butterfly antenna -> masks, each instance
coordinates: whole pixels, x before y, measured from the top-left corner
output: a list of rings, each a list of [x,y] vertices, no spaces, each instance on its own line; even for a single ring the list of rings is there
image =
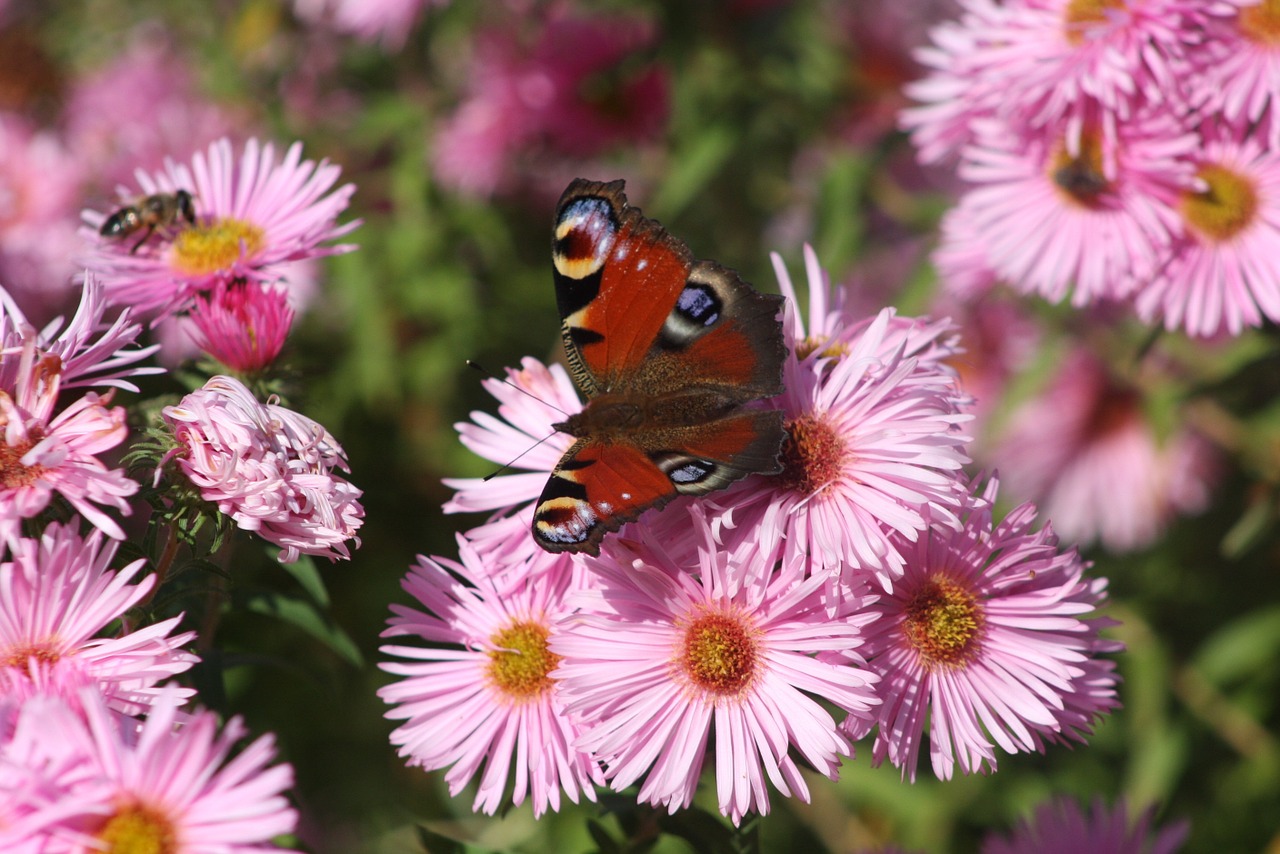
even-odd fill
[[[472,360],[465,360],[466,365],[484,374],[490,378],[494,379],[507,385],[521,393],[568,417],[570,415],[562,409],[513,383],[507,379],[496,375],[492,372]],[[538,443],[544,442],[548,436]],[[537,447],[536,443],[533,447]]]
[[[539,440],[510,461],[493,472],[482,478],[482,482],[487,482],[505,471],[510,469],[517,461],[534,449],[556,435],[558,431],[554,431],[545,437]]]

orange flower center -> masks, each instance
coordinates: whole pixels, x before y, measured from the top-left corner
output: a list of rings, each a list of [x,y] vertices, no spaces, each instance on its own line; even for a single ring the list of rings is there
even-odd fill
[[[1255,186],[1247,177],[1218,164],[1210,164],[1200,168],[1197,176],[1208,185],[1203,192],[1185,192],[1181,198],[1180,210],[1186,222],[1200,237],[1211,242],[1227,242],[1255,223],[1259,207],[1259,201]]]
[[[681,656],[684,671],[696,686],[709,693],[722,696],[736,695],[749,685],[756,672],[758,657],[758,646],[747,626],[739,619],[727,614],[705,614],[695,619],[686,629]]]
[[[40,465],[26,466],[21,463],[21,458],[44,437],[33,429],[26,440],[12,447],[0,440],[0,488],[11,489],[30,485],[39,479],[45,471],[45,467]]]
[[[797,360],[802,360],[815,353],[819,353],[820,357],[838,359],[847,353],[848,349],[846,344],[838,341],[833,343],[829,337],[808,336],[796,345],[795,352]]]
[[[238,219],[228,217],[182,230],[174,239],[172,253],[172,263],[181,272],[192,275],[202,275],[230,269],[234,263],[242,258],[249,258],[260,252],[265,244],[265,233],[261,227]]]
[[[784,469],[780,476],[784,487],[806,495],[816,494],[839,478],[844,468],[847,454],[845,442],[828,423],[813,416],[805,416],[788,424],[781,456]]]
[[[530,622],[518,622],[494,634],[490,640],[495,648],[489,651],[488,675],[492,683],[511,700],[516,702],[533,700],[542,696],[553,686],[549,675],[559,663],[560,657],[550,651],[547,646],[548,630],[542,625]]]
[[[0,650],[0,667],[20,669],[26,671],[32,658],[44,664],[54,664],[61,658],[61,654],[52,642],[45,642],[14,647],[5,650]]]
[[[975,652],[985,623],[985,618],[977,599],[972,593],[953,580],[941,575],[934,575],[916,592],[906,606],[903,630],[908,641],[917,651],[927,666],[961,667]]]
[[[175,830],[170,820],[160,812],[135,803],[121,808],[106,821],[97,835],[98,840],[105,845],[105,854],[175,854],[179,849]]]
[[[1280,44],[1280,0],[1264,0],[1261,3],[1241,9],[1239,18],[1240,28],[1244,35],[1255,42],[1266,45]]]

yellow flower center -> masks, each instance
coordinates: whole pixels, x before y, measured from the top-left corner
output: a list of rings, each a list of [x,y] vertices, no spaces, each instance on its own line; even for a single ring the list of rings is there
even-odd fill
[[[746,625],[739,619],[727,614],[706,614],[693,620],[685,632],[681,658],[684,671],[695,685],[707,692],[721,696],[737,694],[749,685],[755,673],[758,656],[757,643]]]
[[[846,453],[846,444],[829,423],[812,416],[805,416],[788,424],[781,456],[783,471],[779,476],[784,487],[805,495],[815,495],[840,477],[845,467]]]
[[[208,223],[184,229],[174,239],[172,253],[172,263],[181,272],[192,275],[208,274],[229,269],[234,263],[242,258],[249,258],[260,252],[265,243],[265,233],[259,226],[233,218],[221,218]]]
[[[1181,198],[1180,210],[1187,224],[1206,241],[1226,242],[1254,224],[1260,203],[1254,185],[1247,177],[1220,165],[1211,164],[1201,167],[1197,176],[1207,184],[1207,189],[1202,192],[1185,192]]]
[[[1067,150],[1065,145],[1061,145],[1049,163],[1049,173],[1060,194],[1070,203],[1090,209],[1097,207],[1103,194],[1111,190],[1111,183],[1106,177],[1103,170],[1101,141],[1096,134],[1086,133],[1081,137],[1078,155],[1072,156]]]
[[[905,610],[903,630],[908,642],[916,649],[926,666],[962,666],[976,650],[985,621],[984,615],[975,596],[955,581],[940,575],[934,575],[912,597]]]
[[[105,844],[105,854],[176,854],[178,847],[175,831],[169,819],[157,811],[141,805],[131,805],[119,809],[103,826],[97,835],[99,841]]]
[[[1125,9],[1125,0],[1072,0],[1067,5],[1063,17],[1065,33],[1069,44],[1078,45],[1085,41],[1091,28],[1106,23],[1112,18],[1111,12]]]
[[[1240,28],[1244,36],[1260,44],[1269,45],[1280,44],[1280,0],[1264,0],[1261,3],[1241,9],[1239,18]]]
[[[547,646],[548,632],[544,626],[530,622],[518,622],[494,634],[490,639],[495,649],[489,651],[488,675],[492,683],[512,701],[526,701],[539,698],[553,686],[549,675],[559,663],[560,657],[550,651]]]
[[[795,349],[796,358],[802,360],[815,353],[819,353],[820,357],[838,359],[847,353],[849,347],[843,342],[831,342],[829,337],[808,336],[802,341],[798,343]]]

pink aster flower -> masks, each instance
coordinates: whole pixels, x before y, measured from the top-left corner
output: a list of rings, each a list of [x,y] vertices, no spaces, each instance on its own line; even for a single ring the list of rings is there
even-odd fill
[[[1047,741],[1083,740],[1097,717],[1116,706],[1114,663],[1096,656],[1120,649],[1120,645],[1100,638],[1098,630],[1113,623],[1103,618],[1085,619],[1104,601],[1106,581],[1083,578],[1085,566],[1074,550],[1062,552],[1049,526],[1034,533],[1035,507],[1024,503],[996,525],[991,515],[998,484],[993,477],[982,491],[975,493],[958,532],[948,526],[933,527],[911,544],[900,541],[907,567],[892,593],[869,607],[879,618],[869,628],[865,650],[871,667],[882,676],[878,729],[874,747],[874,762],[890,761],[914,781],[925,726],[929,726],[929,750],[934,774],[949,780],[957,764],[964,774],[996,767],[995,746],[1009,753],[1042,749]]]
[[[67,816],[43,829],[43,851],[52,854],[87,854],[104,850],[136,850],[184,852],[215,851],[238,854],[278,850],[269,844],[273,837],[293,831],[297,819],[283,792],[292,784],[292,768],[284,764],[270,765],[275,753],[271,736],[262,736],[232,756],[233,749],[246,733],[239,718],[230,720],[219,733],[217,716],[209,711],[181,714],[174,695],[155,705],[141,725],[111,715],[98,697],[88,692],[82,695],[82,714],[48,701],[31,737],[56,757],[72,753],[81,759],[81,776],[60,799]]]
[[[1129,551],[1151,544],[1176,515],[1197,513],[1207,506],[1219,466],[1216,453],[1206,440],[1183,425],[1166,434],[1148,419],[1140,391],[1111,377],[1105,367],[1089,353],[1078,350],[1067,355],[1046,390],[1012,413],[1007,431],[992,452],[993,461],[1000,466],[1008,491],[1018,499],[1036,501],[1062,537],[1085,545],[1096,540],[1113,552]]]
[[[696,512],[689,514],[699,546],[691,559],[678,559],[651,537],[623,543],[589,561],[599,588],[580,591],[572,601],[577,611],[550,642],[550,650],[562,659],[553,676],[568,714],[585,729],[577,744],[605,764],[610,785],[619,791],[642,779],[638,799],[676,811],[691,804],[714,731],[715,779],[720,810],[738,824],[748,812],[767,813],[770,805],[766,781],[785,796],[808,800],[808,787],[800,772],[800,762],[835,780],[841,759],[854,750],[830,710],[838,710],[850,730],[866,730],[876,705],[875,676],[864,669],[859,647],[871,615],[866,585],[850,587],[832,609],[825,594],[825,579],[808,576],[802,558],[786,561],[772,574],[773,559],[748,544],[732,553],[715,542],[708,522]]]
[[[226,366],[239,373],[257,373],[273,363],[282,349],[293,322],[294,312],[289,303],[287,290],[279,285],[244,282],[219,283],[210,294],[196,296],[188,317],[196,342],[200,348]]]
[[[129,584],[143,568],[146,560],[138,559],[117,572],[109,569],[118,545],[104,543],[101,530],[83,539],[73,527],[51,524],[39,540],[19,539],[11,546],[10,560],[0,564],[0,667],[19,680],[52,680],[52,691],[71,697],[83,686],[93,686],[112,708],[124,714],[142,714],[156,701],[158,682],[189,669],[199,659],[179,648],[195,637],[195,632],[174,633],[182,617],[176,617],[111,637],[99,637],[100,633],[150,594],[157,578],[148,574],[135,584]],[[176,696],[189,697],[193,691],[173,689]]]
[[[279,162],[273,145],[250,140],[237,162],[230,140],[222,139],[192,157],[191,167],[169,161],[159,174],[138,173],[139,193],[128,189],[121,194],[121,205],[134,204],[138,195],[172,194],[181,189],[192,196],[196,223],[188,223],[179,215],[172,224],[159,229],[134,251],[139,239],[133,235],[123,240],[100,236],[98,231],[111,212],[84,211],[95,245],[87,266],[100,275],[112,303],[136,306],[140,310],[177,310],[196,293],[212,289],[217,283],[235,280],[264,283],[276,281],[289,263],[352,250],[351,244],[324,245],[358,227],[359,221],[336,224],[355,188],[350,183],[333,190],[341,169],[325,161],[302,160],[300,143],[293,143]]]
[[[599,768],[591,758],[573,744],[579,732],[556,703],[550,676],[560,659],[549,647],[562,630],[557,621],[568,612],[565,603],[570,577],[567,573],[537,576],[500,591],[491,575],[512,576],[513,572],[494,573],[476,551],[460,537],[460,562],[421,557],[401,584],[426,610],[395,605],[384,637],[417,636],[431,646],[387,645],[381,651],[410,661],[384,662],[381,668],[403,678],[379,690],[379,696],[394,707],[386,717],[405,721],[391,736],[408,763],[429,770],[449,768],[444,777],[454,797],[479,773],[480,780],[473,808],[492,814],[500,807],[510,779],[512,804],[519,805],[529,795],[535,817],[560,808],[561,793],[576,804],[580,796],[595,801],[594,786],[603,783]]]
[[[433,168],[441,183],[473,194],[490,194],[502,188],[513,175],[512,160],[536,151],[579,160],[620,144],[631,146],[659,135],[666,126],[668,111],[667,71],[646,57],[657,36],[654,26],[640,19],[615,15],[583,16],[555,13],[542,24],[531,46],[524,44],[523,34],[509,28],[481,33],[467,76],[470,91],[456,112],[442,123],[434,142]]]
[[[334,437],[317,422],[276,404],[261,404],[238,379],[218,375],[174,406],[165,407],[162,414],[178,442],[177,466],[200,491],[202,496],[243,529],[251,531],[282,548],[279,558],[282,563],[295,562],[302,553],[335,559],[351,557],[346,541],[351,540],[362,523],[364,512],[359,500],[362,492],[334,472],[334,468],[348,470],[345,453]]]
[[[874,573],[887,588],[902,571],[903,562],[889,538],[895,530],[910,540],[926,528],[926,506],[935,519],[953,517],[964,493],[956,474],[968,460],[963,451],[968,438],[957,429],[971,417],[959,411],[960,397],[953,372],[942,361],[956,350],[940,340],[951,330],[948,324],[927,324],[900,318],[887,308],[869,322],[850,323],[842,318],[840,308],[827,309],[826,281],[814,259],[808,265],[812,334],[796,317],[791,282],[780,276],[787,296],[786,336],[790,355],[784,363],[784,391],[776,401],[786,416],[788,437],[783,447],[784,471],[776,477],[750,479],[702,501],[725,512],[725,535],[755,538],[766,549],[777,549],[785,561],[798,554],[805,555],[813,570],[847,583],[854,568]]]
[[[6,316],[0,319],[0,332],[4,345],[4,357],[0,371],[0,427],[4,431],[0,446],[0,540],[13,539],[21,521],[43,512],[55,493],[61,494],[81,515],[112,537],[123,538],[122,528],[98,506],[110,505],[127,515],[130,511],[127,500],[139,487],[119,470],[110,470],[96,456],[121,443],[127,434],[124,409],[109,406],[114,389],[103,396],[91,391],[57,412],[64,362],[55,348],[43,353],[38,346],[39,335],[28,327],[9,326],[10,317],[20,317],[2,298]],[[74,332],[61,343],[74,343],[65,350],[74,369],[90,372],[111,361],[110,357],[93,365],[91,359],[76,359],[88,351],[73,344],[82,342]],[[113,346],[108,343],[105,352],[111,354]]]
[[[1274,37],[1280,23],[1280,8],[1273,2],[1240,0],[1241,7],[1229,16],[1217,16],[1206,27],[1205,44],[1194,81],[1198,89],[1197,100],[1204,115],[1218,114],[1237,127],[1249,126],[1265,129],[1269,150],[1280,149],[1280,123],[1275,114],[1280,98],[1280,45]]]
[[[1171,854],[1181,849],[1189,830],[1188,822],[1178,822],[1157,832],[1152,828],[1153,809],[1144,810],[1134,823],[1130,821],[1126,806],[1122,801],[1111,811],[1101,799],[1096,799],[1089,814],[1085,814],[1073,800],[1060,799],[1039,805],[1031,819],[1023,819],[1009,837],[989,836],[983,841],[982,854],[1079,854],[1084,851],[1093,854]]]
[[[1224,131],[1219,138],[1208,138],[1194,157],[1198,186],[1183,191],[1177,208],[1182,220],[1184,238],[1174,249],[1172,259],[1135,298],[1138,312],[1147,322],[1161,322],[1169,329],[1181,328],[1191,335],[1239,334],[1246,326],[1259,327],[1265,320],[1280,321],[1280,153],[1265,148],[1257,139],[1232,138]]]
[[[1168,258],[1169,247],[1181,230],[1174,208],[1179,183],[1191,184],[1191,166],[1185,158],[1200,146],[1199,138],[1169,120],[1125,124],[1109,144],[1094,132],[1083,132],[1077,147],[1059,134],[1036,131],[1020,135],[1014,126],[999,121],[975,121],[975,142],[965,149],[960,175],[974,184],[956,212],[968,221],[954,225],[949,237],[951,247],[964,238],[978,243],[974,249],[1003,279],[1021,291],[1037,293],[1057,303],[1073,288],[1073,304],[1080,306],[1105,298],[1126,297],[1138,283],[1149,279]]]

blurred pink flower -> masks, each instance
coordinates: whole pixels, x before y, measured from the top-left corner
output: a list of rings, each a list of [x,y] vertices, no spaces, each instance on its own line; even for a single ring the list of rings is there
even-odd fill
[[[1204,46],[1193,55],[1199,65],[1195,81],[1201,113],[1208,116],[1218,112],[1228,122],[1238,127],[1250,127],[1255,138],[1266,138],[1269,150],[1280,149],[1280,121],[1275,114],[1280,98],[1280,43],[1274,36],[1280,26],[1280,10],[1274,2],[1235,0],[1242,7],[1229,16],[1218,16],[1207,22]]]
[[[106,64],[73,79],[64,110],[66,143],[101,193],[112,193],[118,186],[131,184],[137,170],[162,170],[167,157],[185,162],[194,152],[225,136],[242,137],[247,121],[230,108],[204,98],[191,67],[167,40],[151,31],[131,38],[123,51]]]
[[[176,405],[163,408],[162,415],[178,442],[176,464],[211,504],[241,527],[281,547],[280,562],[291,563],[304,553],[333,559],[350,559],[347,541],[353,539],[364,519],[360,490],[332,471],[337,468],[348,470],[344,451],[333,436],[315,421],[278,405],[260,403],[239,380],[217,375]]]
[[[402,47],[419,17],[427,7],[444,5],[450,0],[295,0],[295,10],[300,17],[315,22],[327,21],[335,30],[353,34],[366,41],[380,41],[387,50],[397,50]]]
[[[13,678],[42,684],[41,690],[73,698],[83,686],[92,686],[113,710],[132,715],[148,711],[159,694],[156,683],[189,669],[199,659],[179,647],[196,637],[194,632],[174,633],[182,617],[174,617],[134,631],[123,631],[110,638],[98,635],[143,600],[157,583],[154,575],[147,574],[136,584],[129,584],[145,566],[145,560],[135,560],[117,572],[108,569],[118,548],[115,543],[104,544],[101,530],[83,539],[72,526],[49,525],[39,540],[17,539],[11,544],[8,562],[0,563],[0,666]],[[185,698],[195,693],[189,689],[172,689],[174,696]],[[12,697],[18,689],[12,681],[5,693]]]
[[[562,629],[557,620],[568,613],[565,603],[570,574],[527,576],[504,590],[495,585],[493,577],[519,577],[518,567],[495,573],[471,546],[459,538],[461,562],[421,557],[401,584],[426,610],[392,604],[394,614],[382,638],[417,636],[430,646],[387,645],[381,652],[411,661],[383,662],[380,668],[403,678],[379,690],[379,696],[393,707],[386,717],[406,720],[390,737],[410,764],[433,770],[448,768],[444,778],[455,797],[484,766],[473,808],[491,814],[499,809],[510,781],[512,805],[519,805],[530,795],[534,818],[560,807],[561,792],[576,804],[580,795],[594,802],[594,786],[604,783],[598,765],[574,744],[578,732],[555,700],[551,675],[560,657],[549,649]]]
[[[1220,127],[1216,135],[1202,141],[1194,158],[1198,186],[1184,190],[1177,204],[1184,239],[1176,245],[1169,261],[1137,296],[1137,310],[1144,320],[1201,337],[1225,332],[1236,336],[1246,327],[1260,327],[1265,321],[1280,322],[1280,152],[1267,149],[1258,141]]]
[[[505,29],[479,35],[468,75],[468,94],[455,113],[443,123],[434,140],[433,169],[443,185],[482,196],[500,190],[512,177],[512,161],[539,152],[579,160],[616,145],[634,146],[657,137],[665,130],[669,109],[667,71],[645,57],[658,37],[654,27],[643,20],[618,15],[585,17],[557,14],[546,20],[531,46],[520,43],[520,34]]]
[[[26,730],[16,742],[34,745],[24,751],[28,756],[77,761],[76,777],[59,796],[62,818],[42,828],[43,851],[53,854],[88,854],[99,851],[212,851],[239,854],[281,850],[268,845],[274,837],[293,831],[297,816],[283,793],[292,783],[292,768],[284,763],[268,767],[275,753],[272,737],[264,735],[231,756],[245,729],[238,718],[230,720],[218,733],[218,717],[208,710],[183,715],[180,728],[177,696],[169,696],[156,703],[142,724],[113,717],[95,695],[83,694],[83,716],[52,698],[40,697],[29,700],[41,713],[22,719]]]
[[[801,763],[834,780],[841,760],[854,750],[830,711],[837,710],[850,730],[865,732],[874,716],[876,680],[860,654],[861,640],[872,615],[866,584],[848,587],[836,603],[827,602],[825,578],[807,575],[806,561],[797,555],[772,572],[773,558],[747,542],[733,552],[716,543],[706,520],[697,512],[689,513],[697,551],[687,559],[676,558],[654,538],[642,535],[639,541],[618,539],[600,558],[586,560],[598,580],[596,589],[580,591],[570,602],[578,609],[549,644],[562,661],[554,674],[566,711],[585,731],[576,743],[605,765],[611,787],[620,791],[642,779],[637,799],[675,811],[690,806],[710,747],[713,751],[719,809],[737,825],[748,812],[767,813],[770,806],[766,780],[783,795],[808,800],[808,786],[800,772]]]
[[[293,322],[294,313],[289,304],[287,290],[279,285],[235,281],[228,283],[219,282],[210,294],[196,296],[188,316],[196,343],[204,351],[232,370],[242,373],[257,373],[273,363],[282,349]]]
[[[193,226],[184,221],[160,230],[134,251],[135,237],[122,240],[103,237],[97,232],[111,212],[84,211],[84,217],[95,245],[86,265],[100,276],[112,303],[135,306],[141,311],[180,309],[194,294],[212,289],[217,283],[235,280],[263,283],[276,282],[292,262],[353,250],[350,244],[324,245],[358,227],[359,221],[336,224],[355,187],[349,183],[333,190],[341,170],[337,165],[301,159],[301,143],[293,143],[278,163],[274,146],[250,139],[237,163],[230,141],[224,138],[193,156],[191,168],[168,160],[162,173],[138,173],[141,195],[187,191],[192,195],[197,221]]]
[[[1040,805],[1032,818],[1022,820],[1009,837],[1003,838],[992,834],[983,839],[982,854],[1135,854],[1172,854],[1182,848],[1189,829],[1188,822],[1178,822],[1157,832],[1152,827],[1153,809],[1144,810],[1133,822],[1123,801],[1117,804],[1114,810],[1109,810],[1101,799],[1095,800],[1091,811],[1088,815],[1071,799],[1058,799]]]
[[[1074,550],[1060,553],[1057,538],[1048,527],[1034,533],[1035,507],[1024,503],[997,525],[991,515],[998,484],[993,477],[970,501],[961,530],[934,526],[912,543],[897,539],[907,565],[893,592],[868,607],[880,617],[869,627],[865,651],[871,667],[882,676],[878,731],[874,747],[874,762],[888,760],[914,781],[925,726],[929,726],[932,769],[939,779],[950,779],[957,763],[964,774],[996,768],[995,745],[1008,752],[1043,750],[1045,741],[1084,740],[1097,717],[1116,707],[1114,663],[1095,656],[1119,650],[1120,644],[1101,639],[1098,630],[1114,623],[1104,618],[1082,619],[1104,602],[1106,581],[1083,578],[1084,564]]]
[[[1139,391],[1114,379],[1093,355],[1078,349],[1061,359],[1061,367],[1041,394],[1025,403],[1011,415],[1008,428],[992,451],[992,461],[999,467],[1009,492],[1018,499],[1038,502],[1043,515],[1065,539],[1085,545],[1097,540],[1108,550],[1122,552],[1149,546],[1176,515],[1196,513],[1207,506],[1219,466],[1217,456],[1207,440],[1181,425],[1166,436],[1149,420]]]
[[[53,133],[36,130],[23,119],[11,114],[0,114],[0,284],[8,290],[25,311],[43,322],[66,303],[74,293],[73,279],[76,269],[72,259],[82,246],[77,231],[84,167]]]

